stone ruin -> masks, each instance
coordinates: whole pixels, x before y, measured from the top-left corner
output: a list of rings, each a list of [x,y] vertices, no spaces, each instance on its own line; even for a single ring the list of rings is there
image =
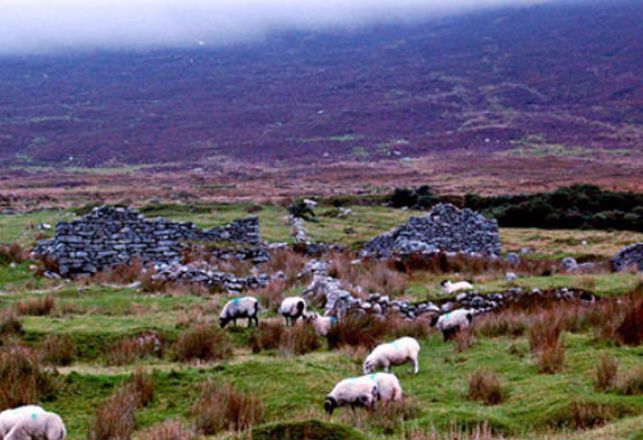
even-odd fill
[[[612,268],[616,271],[621,271],[633,267],[639,271],[643,271],[643,243],[635,243],[620,250],[610,261]]]
[[[395,255],[405,255],[415,253],[420,253],[426,255],[434,254],[439,252],[477,254],[492,256],[498,256],[501,250],[497,223],[496,219],[487,219],[482,215],[469,209],[460,209],[450,204],[441,203],[437,205],[426,215],[422,217],[413,217],[407,222],[390,231],[374,238],[366,244],[361,256],[389,257]]]
[[[262,243],[257,216],[237,220],[227,225],[210,229],[202,229],[189,222],[173,222],[163,218],[148,220],[136,210],[122,207],[103,206],[94,209],[81,219],[70,222],[57,223],[54,239],[40,241],[33,251],[38,255],[51,257],[57,262],[60,276],[67,276],[78,274],[92,274],[107,268],[128,263],[134,259],[139,259],[144,263],[153,263],[159,265],[175,265],[180,263],[182,251],[187,241],[199,241],[215,243],[221,243],[222,247],[237,246],[252,249],[251,251],[235,250],[225,252],[240,253],[249,252],[252,258],[262,262],[267,260],[267,253],[258,251]]]

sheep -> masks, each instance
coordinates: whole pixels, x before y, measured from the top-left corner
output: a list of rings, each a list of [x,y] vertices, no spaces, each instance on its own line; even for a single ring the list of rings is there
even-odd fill
[[[279,310],[279,314],[285,318],[287,326],[291,326],[301,317],[306,316],[306,303],[304,299],[300,297],[288,297],[283,300],[280,306]]]
[[[420,345],[414,338],[408,337],[403,337],[392,342],[381,344],[371,351],[371,352],[366,358],[363,364],[363,368],[364,374],[369,374],[382,367],[388,374],[390,366],[403,364],[408,362],[413,364],[413,373],[417,375],[419,371],[418,356],[420,349]]]
[[[64,440],[66,436],[66,429],[64,424],[59,415],[52,412],[42,411],[33,411],[30,413],[25,413],[19,418],[3,440]]]
[[[377,372],[366,376],[371,378],[378,386],[378,400],[385,402],[396,402],[402,400],[403,394],[401,386],[398,379],[394,374]]]
[[[462,290],[471,290],[474,288],[472,284],[466,281],[461,281],[453,283],[448,280],[446,280],[441,283],[446,294],[452,294]]]
[[[239,318],[248,318],[248,327],[250,327],[253,321],[258,326],[258,316],[259,305],[257,299],[250,296],[239,298],[234,298],[226,303],[220,314],[219,321],[221,328],[224,328],[231,320],[236,327],[236,320]]]
[[[470,327],[473,317],[473,312],[468,309],[458,309],[442,315],[435,315],[432,320],[431,325],[435,327],[442,332],[444,341],[448,341],[450,339],[457,333],[462,330],[466,330]]]
[[[330,416],[336,408],[350,405],[353,410],[356,407],[364,407],[368,409],[372,409],[379,395],[379,391],[377,383],[368,376],[360,376],[362,377],[344,379],[337,383],[333,389],[326,397],[324,401],[324,409]]]
[[[315,331],[318,336],[326,337],[330,331],[333,326],[337,324],[337,318],[329,316],[321,316],[317,313],[311,313],[304,316],[304,320],[312,325]]]
[[[27,405],[12,409],[8,409],[0,412],[0,439],[3,439],[21,417],[29,416],[35,413],[44,413],[45,411],[42,407],[34,405]]]

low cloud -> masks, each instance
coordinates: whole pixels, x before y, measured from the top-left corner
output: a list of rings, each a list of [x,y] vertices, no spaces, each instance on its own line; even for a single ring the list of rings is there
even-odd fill
[[[160,47],[193,46],[213,46],[261,38],[272,31],[344,28],[353,28],[375,23],[418,20],[494,7],[519,7],[551,2],[556,0],[0,0],[0,54],[41,53],[51,51]]]

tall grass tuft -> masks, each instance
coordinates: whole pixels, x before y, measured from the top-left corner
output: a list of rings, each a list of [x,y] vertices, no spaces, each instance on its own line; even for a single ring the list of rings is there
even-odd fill
[[[280,352],[285,355],[289,356],[300,355],[308,353],[317,350],[321,345],[320,341],[313,327],[308,325],[296,325],[285,330],[280,338],[279,344]]]
[[[36,353],[27,347],[17,346],[3,348],[0,352],[0,410],[33,403],[41,399],[50,398],[56,394],[57,386],[54,375],[43,368]]]
[[[615,387],[618,374],[618,363],[616,359],[604,353],[601,357],[600,362],[596,369],[595,374],[593,379],[594,387],[597,391],[610,391]]]
[[[529,328],[529,342],[531,350],[538,356],[538,361],[539,372],[543,373],[552,374],[560,371],[563,365],[565,353],[565,348],[561,337],[562,333],[562,326],[560,317],[554,312],[542,312],[533,319]]]
[[[634,395],[643,395],[643,367],[637,366],[631,370],[626,373],[620,380],[616,387],[616,391],[620,394],[633,396]]]
[[[249,342],[253,353],[258,353],[264,350],[278,349],[282,335],[285,331],[285,327],[281,321],[265,321],[260,323],[258,328],[250,337]]]
[[[186,426],[184,422],[179,419],[170,419],[156,424],[142,431],[138,436],[138,440],[196,440],[197,436],[193,430]]]
[[[161,357],[163,354],[163,345],[162,341],[158,335],[152,332],[146,332],[137,336],[124,338],[117,341],[109,347],[106,353],[106,364],[112,366],[119,366],[131,364],[140,359],[153,356]]]
[[[65,366],[69,365],[73,362],[76,355],[76,349],[72,338],[66,335],[52,335],[45,338],[39,347],[39,352],[43,363],[50,365]]]
[[[218,328],[201,324],[197,324],[181,333],[174,345],[173,350],[175,360],[184,362],[196,360],[211,361],[224,359],[232,355],[232,345],[227,333]]]
[[[206,435],[211,435],[225,430],[240,431],[246,430],[263,421],[265,413],[265,409],[263,403],[251,393],[247,393],[236,389],[232,384],[213,381],[208,381],[203,385],[200,396],[192,410],[197,430]]]
[[[55,297],[52,295],[45,295],[47,296],[33,298],[20,301],[15,305],[16,310],[19,315],[42,316],[50,315],[54,311],[55,305]]]
[[[0,336],[5,337],[11,335],[19,335],[23,333],[23,328],[21,320],[13,309],[8,308],[0,312]]]
[[[388,323],[369,315],[352,314],[345,317],[332,327],[327,336],[329,349],[334,349],[346,346],[363,346],[369,349],[373,348],[382,340],[389,330]]]
[[[494,372],[482,370],[477,370],[469,377],[468,388],[468,395],[469,399],[482,402],[486,405],[495,405],[500,403],[504,400],[503,392],[503,388],[500,380]]]

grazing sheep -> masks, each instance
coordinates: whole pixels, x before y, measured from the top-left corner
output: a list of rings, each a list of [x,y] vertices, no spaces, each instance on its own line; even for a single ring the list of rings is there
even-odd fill
[[[394,374],[377,372],[366,376],[372,378],[378,386],[378,399],[385,402],[398,401],[402,400],[403,396],[402,388],[397,378]]]
[[[279,310],[279,314],[285,318],[287,326],[292,326],[300,317],[305,316],[306,312],[306,303],[304,299],[300,297],[288,297],[283,300],[280,306]]]
[[[473,285],[466,281],[461,281],[453,283],[451,281],[445,280],[441,284],[445,293],[448,294],[452,294],[464,290],[473,290]]]
[[[315,331],[318,336],[326,337],[330,331],[333,326],[337,324],[337,318],[329,316],[321,316],[317,313],[311,313],[304,316],[304,320],[312,325]]]
[[[221,328],[224,328],[231,320],[236,327],[236,320],[239,318],[248,318],[248,327],[250,327],[253,321],[258,326],[258,316],[259,305],[257,299],[253,297],[247,296],[248,297],[235,298],[227,302],[221,312],[219,320]]]
[[[3,439],[20,418],[36,413],[44,413],[45,411],[42,407],[34,405],[27,405],[12,409],[8,409],[0,412],[0,439]]]
[[[53,412],[32,412],[31,415],[26,415],[19,419],[13,427],[11,431],[5,436],[3,440],[64,440],[66,436],[66,429],[61,417]]]
[[[420,349],[420,345],[414,338],[408,337],[403,337],[392,342],[379,345],[368,355],[363,364],[363,370],[365,374],[369,374],[382,367],[388,374],[390,366],[399,365],[406,363],[412,363],[413,367],[413,371],[416,375],[419,371],[418,356]]]
[[[372,408],[379,395],[379,390],[376,382],[368,376],[360,376],[362,377],[344,379],[337,383],[333,389],[326,397],[324,403],[324,409],[331,416],[335,408],[350,405],[352,409],[359,407]]]
[[[473,317],[472,311],[468,309],[458,309],[442,315],[435,315],[432,320],[431,325],[435,327],[442,332],[444,341],[451,339],[455,334],[462,330],[468,329],[470,327]]]

